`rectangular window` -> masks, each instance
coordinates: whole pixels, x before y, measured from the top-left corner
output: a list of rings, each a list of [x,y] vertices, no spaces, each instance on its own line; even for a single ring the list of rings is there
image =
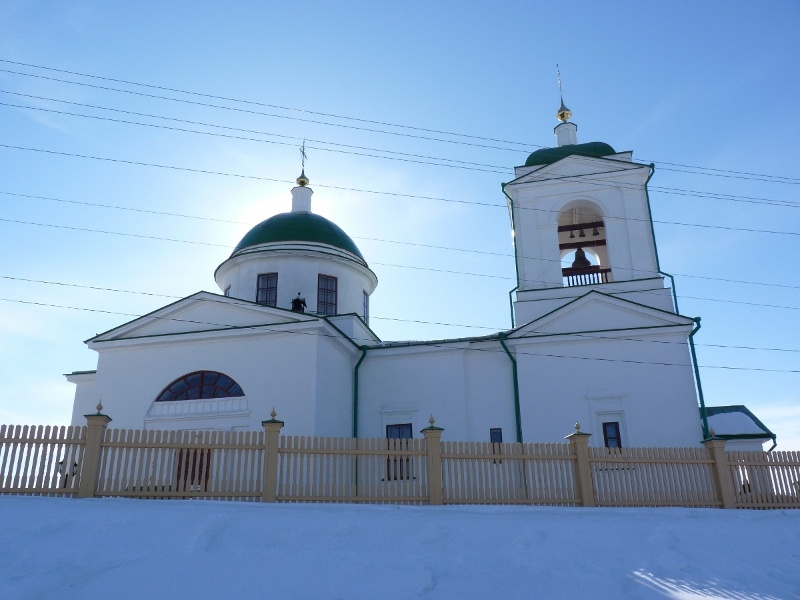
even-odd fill
[[[605,447],[610,448],[622,448],[621,436],[619,422],[604,422],[602,425]]]
[[[231,286],[229,285],[225,288],[224,292],[224,296],[229,297],[230,295]]]
[[[256,302],[263,305],[274,307],[277,305],[277,293],[278,273],[269,273],[265,274],[259,274],[257,282],[257,293]]]
[[[387,480],[409,479],[413,477],[413,466],[409,456],[394,456],[390,454],[387,459]],[[403,442],[400,440],[407,440],[412,438],[412,423],[406,423],[404,424],[392,424],[386,426],[386,436],[389,441],[389,447],[399,449],[407,448],[408,442]]]
[[[363,319],[364,323],[368,325],[369,321],[369,296],[366,291],[363,291]]]
[[[503,442],[502,435],[502,428],[490,428],[490,442],[493,444],[499,444]]]
[[[503,443],[502,434],[502,428],[490,428],[490,432],[491,454],[498,454],[502,453],[502,449],[499,445]],[[494,459],[493,462],[494,463],[502,462],[498,459]]]
[[[319,274],[318,277],[318,286],[317,313],[324,315],[337,315],[337,277]]]

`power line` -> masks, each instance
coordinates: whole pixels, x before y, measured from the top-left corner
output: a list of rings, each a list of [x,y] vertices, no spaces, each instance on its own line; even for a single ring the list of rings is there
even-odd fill
[[[59,286],[100,291],[160,297],[178,301],[184,297],[172,295],[104,287],[36,279],[17,277],[5,275],[0,275],[0,279]],[[449,323],[385,317],[372,316],[372,318],[379,320],[456,327],[474,328],[495,331],[504,330],[500,327],[495,327]],[[715,344],[696,344],[702,346],[725,348],[771,351],[790,352],[800,352],[800,349],[771,348]],[[586,336],[595,339],[630,339],[630,341],[651,341],[655,343],[680,343],[660,340],[641,340],[633,338],[609,338],[594,336]],[[781,307],[785,308],[792,308],[799,311],[799,307]],[[703,300],[716,300],[705,298],[699,298]],[[756,304],[756,306],[770,306]],[[686,345],[682,341],[679,345]]]
[[[161,86],[117,78],[112,78],[29,63],[0,59],[0,62],[111,82],[213,99],[315,115],[378,125],[460,137],[527,147],[546,148],[546,146],[461,133],[420,127],[310,110],[230,97]],[[784,180],[778,182],[795,184],[800,183],[800,178],[715,168],[663,161],[653,161],[662,165],[707,171],[712,173],[693,173],[704,175],[715,175],[720,174],[741,175],[761,181]],[[1,71],[24,76],[44,78],[75,85],[89,85],[84,83],[45,77],[33,74],[0,69]],[[135,93],[128,90],[120,90],[113,88],[100,88],[123,93]],[[176,98],[163,98],[172,101],[184,101]],[[502,150],[521,151],[517,149],[496,148]],[[224,109],[232,110],[228,107],[217,107]]]
[[[530,146],[526,143],[479,136],[387,122],[296,108],[248,100],[196,92],[137,82],[94,75],[42,66],[33,64],[0,59],[0,62],[36,68],[73,75],[131,85],[209,98],[284,110],[354,121],[372,124],[454,136],[515,145]],[[17,73],[23,75],[36,76],[23,73]]]
[[[351,155],[454,168],[482,172],[503,174],[509,172],[509,167],[409,153],[304,138],[304,141],[382,153],[393,154],[398,156],[388,156],[317,146],[308,146],[313,149]],[[173,131],[278,145],[294,145],[294,143],[252,138],[236,135],[209,132],[128,120],[97,116],[32,106],[0,102],[4,106],[118,123]],[[3,93],[56,102],[154,118],[261,135],[291,139],[297,142],[301,139],[296,137],[182,119],[81,103],[14,92],[0,90]],[[763,177],[697,172],[659,166],[661,170],[758,181],[777,182]],[[784,178],[780,182],[789,184],[800,183]],[[670,188],[654,188],[654,190],[669,190]],[[693,190],[679,190],[690,194]]]
[[[267,140],[236,135],[202,131],[157,124],[145,123],[92,115],[87,115],[64,111],[0,102],[0,106],[4,106],[72,116],[159,129],[246,141],[278,145],[295,146],[294,143],[272,140]],[[478,163],[467,163],[472,166],[454,164],[439,163],[398,156],[384,156],[349,150],[336,149],[317,146],[307,145],[306,148],[330,152],[366,157],[400,161],[426,165],[463,169],[473,171],[504,174],[510,169],[486,169],[478,167]]]
[[[159,241],[165,241],[223,248],[230,248],[228,244],[223,244],[139,234],[46,223],[0,218],[0,222],[53,228],[92,233],[99,233],[107,235],[114,235]],[[513,281],[513,278],[506,276],[439,269],[409,265],[400,265],[392,263],[372,262],[371,264],[376,265],[453,274],[502,279]],[[677,273],[673,273],[673,275],[734,283],[794,289],[800,289],[800,286],[761,282],[756,282],[715,277]],[[374,241],[381,241],[399,244],[426,247],[445,250],[453,250],[486,254],[490,253],[481,251],[429,245],[371,238]],[[553,262],[561,262],[559,259]]]
[[[233,127],[200,121],[196,121],[114,108],[27,94],[0,89],[0,93],[9,94],[29,98],[54,102],[132,115],[175,122],[221,129],[243,133],[255,134],[292,140],[296,143],[304,140],[308,142],[325,144],[334,146],[379,152],[432,160],[444,161],[469,165],[502,169],[504,173],[510,169],[506,166],[478,163],[443,157],[436,157],[369,147],[292,136],[256,130]],[[2,103],[7,106],[58,113],[63,114],[130,124],[146,126],[155,126],[150,124],[111,119],[95,116],[30,106]],[[181,129],[173,128],[178,131],[188,131],[194,133],[207,133]],[[250,139],[234,136],[229,136],[238,139]],[[323,150],[331,150],[326,148],[317,148]]]
[[[179,171],[244,179],[248,179],[290,184],[294,184],[294,181],[252,175],[248,175],[161,164],[104,157],[6,144],[0,144],[0,147],[31,152],[117,163]],[[507,208],[500,204],[403,193],[345,187],[327,184],[315,183],[315,187],[387,196],[438,201],[497,208]],[[756,201],[765,204],[774,204],[785,207],[798,208],[800,204],[766,199],[761,199],[749,197],[698,192],[691,193],[691,190],[678,190],[684,193],[676,195],[694,195],[716,199],[726,199],[735,200],[739,198]],[[632,170],[638,167],[621,168],[584,175],[573,175],[539,178],[536,182],[553,181],[568,179],[578,180],[585,183],[608,186],[607,182],[590,178],[590,176],[604,175],[626,170]],[[618,182],[618,186],[627,189],[638,189],[634,186]],[[667,193],[672,193],[669,188],[650,188]],[[530,208],[529,210],[544,210],[537,208]],[[612,216],[606,218],[625,218]],[[709,225],[705,227],[714,227]]]
[[[4,298],[0,298],[0,301],[43,307],[60,308],[65,309],[142,318],[146,317],[163,320],[215,326],[228,330],[256,329],[301,335],[320,335],[337,339],[339,336],[301,331],[288,331],[284,329],[271,329],[279,326],[275,324],[270,324],[243,326],[165,317],[159,317],[152,314],[140,315],[97,309]],[[672,363],[656,361],[644,361],[628,359],[617,359],[601,357],[586,357],[545,353],[516,351],[515,354],[547,358],[586,360],[594,362],[607,362],[691,368],[691,364]],[[724,365],[697,365],[702,368],[741,371],[750,371],[784,373],[800,373],[800,370],[786,369],[770,369],[754,367],[736,367]],[[447,348],[446,339],[432,342],[419,342],[430,347]],[[452,342],[458,342],[469,341],[474,342],[491,341],[491,337],[448,340]],[[488,351],[502,354],[503,350],[489,350],[478,348],[467,348],[462,351]],[[399,347],[417,344],[415,342],[396,342]],[[394,346],[379,346],[379,348],[387,349]],[[218,299],[213,302],[223,302]]]
[[[230,111],[270,117],[302,122],[389,135],[460,145],[507,151],[519,152],[519,150],[484,144],[439,138],[413,134],[376,129],[371,128],[290,116],[247,109],[176,98],[98,85],[15,71],[0,68],[1,72],[31,77],[86,87],[162,100]]]

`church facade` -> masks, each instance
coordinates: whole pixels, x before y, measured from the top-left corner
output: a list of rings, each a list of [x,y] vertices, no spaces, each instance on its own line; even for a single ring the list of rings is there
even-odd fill
[[[379,282],[355,243],[334,223],[312,212],[309,180],[302,174],[292,192],[292,210],[267,219],[253,228],[214,273],[221,295],[201,291],[86,341],[98,355],[97,370],[66,375],[76,386],[72,422],[81,425],[100,400],[118,428],[256,430],[274,407],[290,435],[374,437],[416,437],[433,414],[451,441],[558,442],[579,422],[597,446],[695,446],[708,437],[716,419],[734,429],[713,432],[757,450],[774,435],[743,407],[718,407],[717,412],[705,408],[692,343],[700,321],[678,314],[676,299],[659,264],[646,189],[654,166],[633,162],[632,152],[617,152],[604,142],[577,143],[577,129],[562,101],[556,147],[534,151],[504,187],[513,231],[518,282],[515,292],[513,329],[486,336],[421,342],[382,342],[368,326],[370,296]],[[301,297],[296,290],[317,290],[312,297]]]

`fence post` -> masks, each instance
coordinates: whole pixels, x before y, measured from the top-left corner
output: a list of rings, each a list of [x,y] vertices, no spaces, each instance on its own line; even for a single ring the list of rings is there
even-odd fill
[[[569,440],[572,454],[576,455],[576,462],[574,463],[574,474],[575,482],[580,494],[580,498],[584,507],[591,507],[595,506],[594,490],[588,448],[588,443],[591,433],[580,432],[580,423],[575,423],[575,432],[565,437]]]
[[[432,415],[429,420],[430,426],[421,430],[425,438],[426,450],[426,463],[428,475],[429,505],[441,505],[443,502],[441,448],[441,436],[444,428],[434,426],[435,420]]]
[[[93,497],[97,488],[102,448],[102,443],[108,424],[112,421],[110,417],[101,413],[103,407],[100,401],[97,406],[97,414],[84,415],[87,421],[87,435],[83,453],[77,497],[82,498]]]
[[[712,478],[715,491],[717,496],[722,501],[722,508],[729,509],[735,508],[735,499],[733,483],[731,478],[727,455],[725,440],[716,437],[711,429],[709,438],[703,441],[703,443],[709,456],[713,460],[712,471]]]
[[[261,421],[265,431],[265,446],[263,468],[263,475],[262,492],[261,497],[263,502],[275,502],[277,495],[278,473],[278,452],[281,429],[285,422],[276,419],[277,414],[274,408],[270,414],[271,420]]]

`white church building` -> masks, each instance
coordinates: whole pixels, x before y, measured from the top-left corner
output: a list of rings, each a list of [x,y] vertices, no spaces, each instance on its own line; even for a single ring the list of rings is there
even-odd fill
[[[310,183],[303,173],[292,190],[292,211],[270,217],[251,229],[214,273],[221,295],[202,291],[87,340],[88,347],[98,353],[97,370],[65,375],[76,387],[72,423],[79,426],[101,400],[117,428],[257,430],[275,407],[289,435],[376,437],[417,437],[432,414],[450,441],[561,442],[578,421],[594,445],[616,447],[651,446],[697,446],[712,431],[742,449],[757,448],[776,437],[743,406],[705,408],[692,341],[700,321],[677,313],[674,286],[668,287],[658,259],[647,190],[654,166],[633,162],[632,152],[617,152],[604,142],[577,143],[577,127],[562,102],[556,129],[557,147],[534,151],[503,187],[509,208],[518,278],[513,309],[515,328],[487,336],[430,341],[382,342],[368,326],[369,300],[379,281],[352,239],[334,223],[312,212]],[[297,290],[317,290],[314,296],[297,298]]]

